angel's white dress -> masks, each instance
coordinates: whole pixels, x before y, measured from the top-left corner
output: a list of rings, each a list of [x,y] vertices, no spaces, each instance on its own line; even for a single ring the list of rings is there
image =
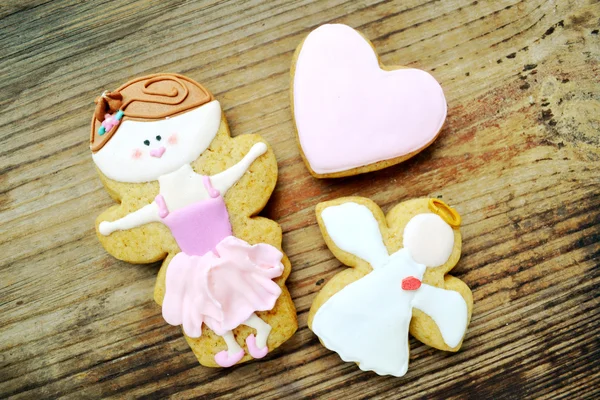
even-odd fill
[[[389,256],[380,236],[376,241],[369,240],[364,234],[371,230],[370,239],[379,231],[376,221],[366,221],[361,225],[361,232],[352,236],[352,227],[341,227],[339,237],[331,236],[338,247],[369,260],[374,270],[362,278],[348,285],[335,294],[318,309],[312,323],[312,329],[327,348],[338,353],[344,361],[356,362],[363,371],[371,370],[381,375],[404,376],[408,367],[408,333],[413,307],[421,310],[431,317],[440,329],[444,341],[451,347],[458,346],[465,332],[468,320],[467,304],[458,292],[423,284],[416,290],[402,290],[402,279],[412,277],[422,280],[426,267],[415,262],[407,249],[402,249]],[[347,220],[357,224],[357,214],[353,213],[352,219],[338,218],[335,222],[345,226]]]

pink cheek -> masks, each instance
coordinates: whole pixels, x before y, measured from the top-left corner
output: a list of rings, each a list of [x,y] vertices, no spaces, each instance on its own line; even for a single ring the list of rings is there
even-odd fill
[[[178,143],[178,139],[177,134],[172,134],[168,140],[168,143],[172,145],[174,145]]]
[[[142,153],[140,149],[135,149],[132,154],[132,158],[135,159],[140,159],[142,157]]]

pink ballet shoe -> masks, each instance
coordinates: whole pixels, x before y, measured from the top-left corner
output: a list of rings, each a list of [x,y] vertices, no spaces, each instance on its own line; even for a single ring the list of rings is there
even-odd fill
[[[233,355],[229,355],[229,353],[226,349],[220,352],[215,355],[215,360],[219,366],[227,368],[232,366],[239,362],[244,355],[244,350],[242,349],[241,351]]]
[[[247,337],[246,342],[250,354],[253,358],[258,359],[263,358],[268,352],[268,346],[263,347],[262,349],[258,349],[256,343],[256,339],[254,334],[252,334]]]

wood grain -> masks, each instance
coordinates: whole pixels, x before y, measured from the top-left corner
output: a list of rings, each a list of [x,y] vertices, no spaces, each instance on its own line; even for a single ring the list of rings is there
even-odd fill
[[[46,398],[299,398],[597,398],[600,394],[600,132],[600,3],[592,0],[318,1],[119,1],[111,2],[7,1],[0,8],[0,255],[0,398]],[[233,134],[260,133],[272,144],[279,162],[280,177],[275,194],[262,214],[283,224],[283,245],[294,267],[288,285],[298,311],[300,328],[293,338],[264,360],[222,371],[199,366],[178,329],[165,324],[151,294],[159,265],[138,266],[117,261],[104,252],[94,234],[94,217],[112,204],[95,173],[88,147],[88,125],[95,96],[136,76],[165,71],[186,74],[209,88],[222,103]],[[421,196],[441,197],[463,215],[463,258],[452,272],[474,290],[474,314],[461,352],[453,354],[436,351],[411,339],[411,366],[402,379],[367,374],[322,347],[306,326],[307,311],[320,286],[343,268],[326,248],[317,226],[313,208],[318,202],[350,195],[370,197],[387,212],[398,201]],[[409,162],[369,174],[335,180],[315,180],[307,172],[296,146],[288,96],[290,62],[295,47],[310,30],[326,22],[343,22],[360,30],[374,43],[384,64],[417,67],[431,72],[443,85],[449,105],[448,120],[437,142]]]

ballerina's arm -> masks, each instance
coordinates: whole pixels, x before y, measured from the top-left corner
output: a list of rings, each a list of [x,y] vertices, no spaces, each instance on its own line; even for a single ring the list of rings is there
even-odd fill
[[[256,159],[267,151],[267,144],[260,142],[253,145],[249,152],[244,157],[241,161],[224,171],[217,174],[211,177],[211,182],[214,188],[218,190],[223,195],[240,179]]]
[[[160,220],[157,203],[152,201],[152,203],[141,208],[136,211],[129,214],[124,217],[112,222],[106,221],[101,222],[99,226],[99,231],[102,235],[107,236],[113,232],[119,230],[127,230],[152,222],[159,222]]]

